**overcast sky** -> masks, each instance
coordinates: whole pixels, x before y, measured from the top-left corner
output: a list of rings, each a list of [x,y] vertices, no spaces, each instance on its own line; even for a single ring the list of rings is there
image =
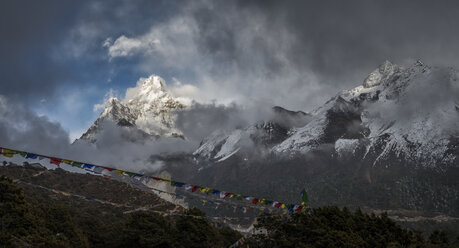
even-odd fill
[[[455,1],[374,1],[370,0],[354,1],[169,1],[143,1],[139,0],[113,1],[41,1],[5,0],[0,2],[0,93],[2,102],[7,102],[9,109],[20,106],[23,116],[41,116],[37,120],[56,122],[61,125],[60,131],[67,132],[73,137],[78,136],[89,127],[99,114],[93,107],[103,102],[105,95],[109,92],[122,96],[128,87],[133,87],[139,78],[157,74],[165,79],[169,89],[202,102],[214,100],[223,103],[236,102],[240,104],[280,105],[290,109],[308,111],[324,102],[341,90],[357,86],[373,70],[386,59],[401,65],[407,65],[420,58],[427,64],[459,67],[459,4]],[[2,125],[15,125],[3,120]]]

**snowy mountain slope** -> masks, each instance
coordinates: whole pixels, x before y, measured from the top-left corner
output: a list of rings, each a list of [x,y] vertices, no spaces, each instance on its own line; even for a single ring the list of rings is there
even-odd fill
[[[273,151],[277,153],[305,153],[318,148],[324,144],[331,144],[340,149],[340,154],[343,149],[353,151],[356,144],[353,140],[360,139],[359,145],[365,146],[366,152],[365,156],[371,155],[375,164],[393,155],[426,166],[438,164],[453,164],[457,156],[457,147],[455,152],[451,152],[452,141],[459,136],[459,113],[457,107],[459,100],[459,86],[457,80],[457,72],[451,68],[433,67],[425,65],[418,61],[414,66],[404,69],[387,61],[366,78],[363,84],[353,89],[341,92],[321,107],[313,112],[312,121],[307,124],[281,143],[273,147]],[[348,149],[344,149],[345,145],[353,146]],[[342,141],[349,138],[349,142]]]
[[[300,111],[296,112],[287,110],[277,106],[272,108],[273,115],[270,121],[261,122],[242,129],[238,129],[231,131],[225,131],[217,130],[204,140],[199,147],[193,154],[197,158],[221,162],[227,159],[241,150],[245,152],[256,150],[260,153],[285,139],[296,127],[301,126],[309,121],[309,114]]]
[[[107,103],[103,111],[93,125],[80,138],[95,141],[97,133],[103,128],[104,121],[108,120],[112,121],[121,127],[133,129],[147,136],[182,136],[181,132],[175,126],[175,120],[176,116],[174,111],[185,109],[186,105],[175,99],[168,93],[164,87],[164,80],[155,74],[147,78],[141,78],[137,83],[136,87],[128,89],[124,100],[120,101],[116,98],[111,98]]]

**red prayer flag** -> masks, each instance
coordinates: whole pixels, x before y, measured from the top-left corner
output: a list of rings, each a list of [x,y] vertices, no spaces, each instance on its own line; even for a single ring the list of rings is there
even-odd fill
[[[300,206],[295,210],[299,213],[301,213],[301,211],[303,207],[304,206]]]
[[[61,162],[61,160],[57,158],[51,157],[50,160],[51,165],[52,164],[57,164],[55,165],[59,166]]]
[[[225,194],[225,198],[233,194],[234,193],[226,192]]]
[[[253,204],[257,204],[258,200],[258,198],[254,198],[252,202]]]
[[[160,181],[162,179],[155,177],[150,177],[153,179],[157,181]]]
[[[104,168],[106,170],[111,171],[114,169],[107,167],[101,167]]]
[[[199,189],[199,186],[193,186],[192,188],[192,192],[194,192]]]
[[[279,202],[279,203],[276,204],[275,207],[278,208],[283,204]]]

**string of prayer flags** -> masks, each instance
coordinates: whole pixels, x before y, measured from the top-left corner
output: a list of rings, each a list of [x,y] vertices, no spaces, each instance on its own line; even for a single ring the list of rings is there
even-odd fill
[[[307,209],[306,204],[308,201],[308,197],[304,188],[301,192],[302,202],[301,206],[296,204],[285,204],[280,202],[264,199],[266,198],[259,198],[232,193],[195,185],[192,185],[181,182],[174,181],[157,177],[151,177],[136,173],[107,167],[90,164],[64,159],[20,151],[13,150],[5,148],[0,148],[1,154],[6,157],[12,157],[16,154],[19,154],[24,157],[30,159],[34,159],[39,158],[40,160],[44,158],[50,159],[50,163],[59,166],[62,162],[72,166],[84,169],[107,177],[111,177],[102,171],[106,170],[110,172],[115,170],[118,175],[127,176],[139,180],[143,178],[146,180],[152,179],[156,181],[167,183],[175,187],[185,187],[185,190],[193,192],[198,191],[203,194],[210,194],[219,196],[220,199],[229,198],[234,198],[238,200],[242,200],[244,199],[254,204],[262,204],[279,209],[280,208],[286,211],[302,211],[302,209]]]

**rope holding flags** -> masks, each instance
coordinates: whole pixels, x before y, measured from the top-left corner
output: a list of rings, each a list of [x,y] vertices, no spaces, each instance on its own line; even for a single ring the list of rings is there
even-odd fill
[[[208,187],[204,187],[196,185],[192,185],[187,183],[174,181],[167,179],[156,177],[152,177],[136,173],[113,168],[86,163],[65,159],[21,151],[0,147],[0,151],[3,156],[11,158],[16,154],[19,154],[27,159],[41,159],[45,158],[49,159],[51,164],[58,166],[60,166],[62,162],[71,166],[86,170],[94,173],[103,174],[103,171],[112,172],[113,170],[116,174],[133,178],[149,178],[159,182],[166,183],[174,187],[182,188],[183,187],[188,191],[209,195],[210,194],[219,196],[222,199],[230,199],[245,200],[253,204],[253,205],[262,204],[276,208],[286,209],[291,212],[295,211],[300,212],[304,209],[307,209],[306,204],[309,201],[305,189],[301,193],[302,199],[303,201],[301,205],[295,204],[288,204],[256,197],[249,196],[213,189]]]

